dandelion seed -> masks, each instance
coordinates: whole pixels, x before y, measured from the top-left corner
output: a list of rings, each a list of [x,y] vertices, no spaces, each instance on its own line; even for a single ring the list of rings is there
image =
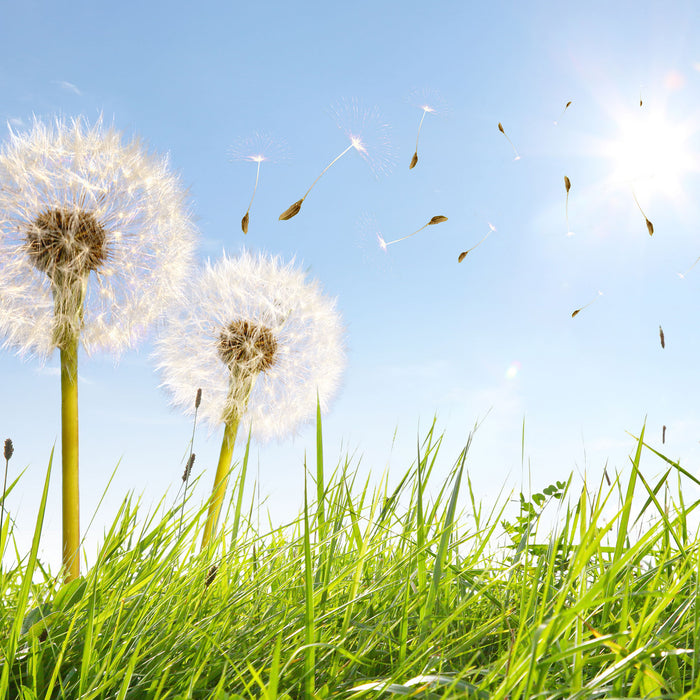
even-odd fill
[[[572,103],[572,101],[568,101],[562,111],[558,119],[561,119],[563,115],[564,115],[566,111]],[[558,124],[558,120],[555,120],[553,125],[557,126]]]
[[[514,160],[516,160],[516,161],[520,159],[518,152],[513,143],[506,133],[503,126],[501,122],[500,123],[499,121],[498,126],[499,131],[503,134],[510,144],[512,146],[515,156]]]
[[[496,228],[493,224],[489,223],[489,230],[487,234],[476,244],[467,250],[461,253],[458,258],[458,263],[460,263],[466,258],[467,254],[471,252],[487,239],[492,233],[496,231]]]
[[[332,301],[322,296],[317,285],[306,281],[303,273],[275,258],[243,252],[237,259],[224,257],[215,264],[208,263],[198,276],[190,280],[184,292],[185,303],[169,316],[160,338],[156,342],[156,353],[164,384],[172,393],[174,402],[191,412],[191,397],[199,386],[206,397],[200,408],[202,417],[215,427],[223,424],[224,434],[202,544],[204,550],[213,537],[226,490],[232,455],[239,426],[259,440],[282,437],[316,414],[317,396],[324,411],[338,385],[344,364],[341,322]]]
[[[664,333],[661,326],[659,326],[660,341],[662,349],[665,349],[665,340]]]
[[[568,210],[568,205],[569,193],[571,188],[571,184],[570,180],[568,176],[564,176],[564,180],[566,193],[565,210],[566,222],[567,232],[567,236],[571,236],[572,234],[569,227]]]
[[[256,177],[253,192],[247,209],[241,221],[241,227],[244,233],[247,234],[249,225],[249,214],[256,194],[259,181],[261,164],[265,162],[278,162],[287,158],[288,154],[287,149],[284,143],[273,138],[264,132],[256,132],[253,137],[240,140],[228,151],[232,159],[256,163]]]
[[[575,310],[571,315],[572,318],[576,317],[579,313],[592,304],[601,296],[603,295],[602,291],[599,291],[597,295],[589,302],[580,308]]]
[[[448,220],[447,216],[440,215],[432,217],[430,221],[429,221],[417,230],[412,233],[398,239],[389,242],[385,242],[381,235],[377,234],[381,248],[386,251],[388,246],[407,239],[415,235],[427,227],[427,226],[439,224]]]
[[[652,222],[648,218],[642,209],[637,199],[636,195],[633,190],[632,192],[634,200],[643,216],[645,219],[648,231],[650,236],[653,236],[654,228]]]
[[[683,273],[677,273],[677,274],[681,279],[685,279],[685,276],[696,266],[699,261],[700,263],[700,257],[698,257],[692,265]]]
[[[410,163],[409,169],[413,169],[418,161],[418,146],[420,134],[422,127],[426,114],[430,113],[434,113],[436,110],[431,106],[427,104],[422,104],[421,107],[422,111],[422,115],[419,124],[416,141],[415,151]]]
[[[298,214],[304,201],[319,180],[340,158],[353,149],[365,160],[376,175],[388,169],[393,158],[393,153],[388,134],[389,127],[381,118],[376,110],[366,110],[354,99],[350,102],[343,102],[333,108],[337,126],[343,131],[350,140],[350,144],[326,166],[313,182],[302,198],[289,207],[279,216],[279,220],[289,220]]]

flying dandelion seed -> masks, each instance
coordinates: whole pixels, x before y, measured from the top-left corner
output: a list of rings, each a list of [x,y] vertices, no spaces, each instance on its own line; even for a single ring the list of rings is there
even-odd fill
[[[386,251],[388,246],[410,238],[429,226],[438,224],[448,220],[447,216],[440,215],[432,217],[430,221],[429,221],[417,230],[412,233],[398,239],[392,241],[386,242],[379,233],[377,235],[379,244],[382,250]]]
[[[589,302],[583,306],[573,312],[572,312],[571,316],[572,318],[576,317],[579,313],[588,307],[596,301],[599,297],[603,295],[602,291],[599,291],[597,295]]]
[[[700,257],[698,257],[692,265],[683,273],[677,273],[678,277],[682,279],[685,279],[686,275],[696,266],[699,261],[700,263]]]
[[[662,349],[665,349],[665,338],[663,330],[661,326],[659,326],[660,341]]]
[[[648,231],[650,236],[653,236],[654,230],[653,224],[648,218],[645,213],[642,209],[637,199],[636,195],[633,190],[632,192],[634,200],[643,216],[645,219]]]
[[[569,193],[571,188],[571,184],[570,180],[568,176],[564,176],[564,180],[566,193],[565,212],[566,218],[567,236],[573,235],[569,228],[568,209],[568,205]]]
[[[356,99],[349,102],[343,102],[333,107],[332,111],[337,125],[346,135],[350,141],[349,145],[325,167],[305,193],[303,197],[289,207],[279,216],[279,220],[289,220],[298,214],[304,201],[319,180],[340,158],[353,149],[368,163],[375,176],[388,172],[393,163],[393,152],[389,136],[389,126],[381,117],[375,109],[366,109]]]
[[[566,111],[572,103],[572,101],[568,101],[562,111],[558,119],[561,119],[563,115],[564,115]],[[554,125],[557,126],[558,124],[558,120],[554,120]]]
[[[458,259],[458,263],[461,263],[465,259],[468,254],[484,242],[492,233],[496,231],[496,227],[489,222],[489,232],[476,244],[467,250],[460,253]]]
[[[288,157],[288,152],[285,144],[275,139],[263,132],[256,132],[253,136],[240,140],[229,149],[229,154],[232,159],[256,163],[256,178],[252,196],[241,222],[242,233],[247,234],[249,225],[249,215],[258,186],[261,166],[262,162],[278,162],[284,160]]]
[[[436,109],[426,103],[421,106],[422,111],[422,115],[420,120],[417,134],[415,151],[410,162],[409,169],[413,169],[418,161],[418,146],[421,129],[425,118],[426,114],[431,113],[435,113]]]
[[[516,160],[516,161],[520,159],[518,152],[513,143],[506,133],[503,126],[501,122],[500,123],[499,121],[498,126],[499,131],[503,134],[510,144],[512,146],[515,156],[514,160]]]

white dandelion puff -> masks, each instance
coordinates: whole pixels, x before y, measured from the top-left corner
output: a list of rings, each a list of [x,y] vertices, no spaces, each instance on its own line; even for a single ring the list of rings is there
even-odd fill
[[[337,390],[345,361],[342,325],[334,301],[323,296],[317,284],[306,281],[304,273],[271,257],[244,252],[237,258],[224,257],[214,264],[209,262],[186,289],[187,303],[171,316],[156,343],[156,357],[164,385],[172,394],[173,403],[191,412],[191,396],[200,387],[203,397],[199,415],[213,426],[224,425],[224,435],[202,543],[205,549],[215,531],[226,488],[236,434],[240,425],[261,441],[284,437],[313,416],[318,401],[323,411]]]
[[[108,350],[118,357],[124,350],[134,347],[176,296],[192,262],[197,234],[185,205],[185,192],[178,177],[170,172],[167,158],[149,154],[136,138],[124,144],[120,133],[98,122],[90,128],[81,118],[69,122],[58,120],[52,125],[36,120],[27,133],[13,133],[0,152],[0,332],[6,344],[23,356],[30,354],[46,359],[57,345],[57,326],[79,323],[80,340],[86,351]],[[65,296],[69,286],[84,283],[84,307],[79,321],[65,309],[62,315],[55,295]]]
[[[208,262],[187,284],[184,297],[188,301],[169,316],[156,343],[156,355],[164,386],[171,392],[173,403],[191,412],[191,398],[199,387],[203,390],[199,416],[216,428],[234,411],[242,417],[241,425],[246,432],[252,424],[253,437],[261,441],[282,438],[315,415],[317,392],[324,411],[337,390],[345,363],[342,324],[333,300],[323,296],[317,283],[306,281],[304,273],[274,257],[255,256],[245,251],[235,259],[225,255],[215,263]],[[230,391],[232,370],[259,374],[247,399]]]
[[[184,192],[177,178],[168,171],[166,159],[148,155],[136,139],[124,145],[118,131],[103,128],[100,120],[92,128],[80,119],[48,125],[36,120],[28,133],[13,133],[0,151],[0,336],[21,355],[32,354],[45,358],[56,348],[60,350],[61,382],[63,546],[63,569],[67,582],[80,576],[80,545],[78,467],[78,348],[80,341],[88,351],[104,347],[117,355],[140,340],[150,324],[174,301],[191,262],[195,241],[194,228],[184,208]]]

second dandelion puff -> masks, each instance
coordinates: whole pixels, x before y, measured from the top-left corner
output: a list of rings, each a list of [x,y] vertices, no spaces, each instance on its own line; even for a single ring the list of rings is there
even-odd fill
[[[215,427],[223,423],[224,434],[202,541],[202,550],[207,548],[215,533],[227,485],[236,435],[240,426],[252,430],[253,436],[263,440],[286,435],[315,414],[317,396],[324,409],[337,389],[345,362],[342,325],[333,300],[324,297],[316,284],[307,282],[303,273],[275,258],[243,252],[237,259],[224,257],[215,264],[208,263],[187,291],[188,303],[172,316],[157,344],[157,355],[164,385],[173,393],[173,402],[191,410],[191,397],[198,388],[202,388],[201,416]]]

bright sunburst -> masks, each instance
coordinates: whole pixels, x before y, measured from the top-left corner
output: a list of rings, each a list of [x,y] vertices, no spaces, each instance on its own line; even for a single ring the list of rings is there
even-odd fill
[[[693,154],[690,140],[697,127],[688,122],[675,123],[662,111],[641,107],[619,115],[616,119],[618,130],[618,136],[606,144],[605,154],[612,162],[611,183],[632,187],[639,196],[646,198],[658,195],[675,200],[682,198],[685,176],[699,168],[697,154]]]

